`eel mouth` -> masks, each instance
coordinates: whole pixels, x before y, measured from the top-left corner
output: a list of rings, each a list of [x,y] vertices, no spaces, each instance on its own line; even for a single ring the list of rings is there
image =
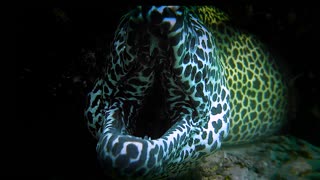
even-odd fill
[[[191,117],[186,112],[182,117],[174,119],[170,118],[171,115],[168,107],[166,89],[162,87],[160,81],[155,80],[153,85],[150,89],[149,93],[144,97],[144,101],[142,106],[134,120],[128,124],[124,124],[118,117],[119,112],[117,108],[110,110],[110,113],[104,124],[102,135],[100,137],[96,148],[99,161],[106,174],[114,173],[115,177],[139,177],[143,176],[152,177],[180,173],[180,171],[176,171],[170,166],[178,166],[178,162],[189,161],[188,155],[192,153],[196,157],[200,156],[194,150],[193,146],[187,146],[195,133],[190,122]]]
[[[160,81],[155,81],[154,86],[150,89],[150,93],[145,97],[144,102],[142,106],[142,109],[138,112],[134,130],[132,135],[138,137],[156,139],[160,138],[174,123],[174,121],[170,119],[170,117],[167,111],[166,96],[164,92],[164,88],[161,85]]]

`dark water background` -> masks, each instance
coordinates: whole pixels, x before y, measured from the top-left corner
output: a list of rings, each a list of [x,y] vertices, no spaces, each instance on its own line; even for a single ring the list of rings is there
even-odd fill
[[[15,84],[15,123],[11,128],[15,129],[8,139],[13,138],[13,144],[8,146],[12,154],[8,155],[8,167],[14,171],[5,171],[10,175],[44,175],[49,177],[76,176],[91,177],[91,179],[101,179],[101,172],[96,163],[95,142],[87,131],[83,114],[85,95],[92,86],[92,83],[97,71],[102,64],[103,56],[107,47],[113,38],[113,34],[121,16],[131,5],[124,6],[114,6],[107,8],[92,8],[40,7],[36,8],[26,7],[17,10],[15,24],[16,39]],[[297,100],[294,104],[290,116],[291,125],[286,127],[286,131],[311,143],[320,146],[318,138],[320,127],[319,81],[320,77],[318,62],[320,37],[319,32],[319,7],[314,4],[307,3],[303,4],[294,3],[283,6],[266,1],[257,3],[253,1],[229,1],[225,3],[218,3],[217,6],[231,15],[234,19],[238,26],[260,37],[276,54],[280,56],[286,69],[291,69],[287,79],[297,78],[291,87]],[[96,52],[95,58],[90,58],[90,52]]]

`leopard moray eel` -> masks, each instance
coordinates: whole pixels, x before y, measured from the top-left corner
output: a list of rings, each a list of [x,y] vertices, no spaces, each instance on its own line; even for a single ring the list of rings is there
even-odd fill
[[[97,79],[92,91],[88,95],[88,106],[85,112],[90,132],[98,141],[96,149],[98,158],[107,174],[112,172],[118,176],[143,177],[150,179],[173,177],[184,173],[204,157],[213,153],[223,145],[230,145],[249,142],[269,136],[278,131],[285,120],[287,101],[287,88],[278,68],[265,46],[254,36],[240,31],[230,26],[228,16],[214,7],[203,6],[189,7],[167,6],[155,6],[143,7],[139,6],[123,16],[115,34],[111,49],[103,75]],[[163,113],[166,119],[170,120],[171,126],[161,137],[152,139],[135,136],[136,123],[139,119],[139,113],[144,107],[145,100],[156,84],[160,85],[164,101]]]

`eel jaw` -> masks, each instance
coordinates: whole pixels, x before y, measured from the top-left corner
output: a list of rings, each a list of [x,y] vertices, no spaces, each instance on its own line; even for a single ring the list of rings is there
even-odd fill
[[[167,164],[172,160],[175,159],[176,163],[187,160],[183,156],[179,157],[175,155],[181,151],[189,151],[189,148],[184,148],[186,144],[191,137],[187,135],[192,134],[192,128],[188,119],[183,119],[175,123],[162,137],[153,140],[134,136],[127,134],[124,125],[122,121],[114,118],[114,115],[120,113],[118,108],[109,110],[103,125],[103,130],[101,134],[96,148],[98,156],[102,166],[110,173],[111,167],[117,174],[127,176],[144,176],[148,174],[152,174],[159,178],[159,172],[167,172],[165,169]],[[187,132],[180,130],[182,129],[187,130]]]
[[[197,124],[193,122],[190,116],[191,112],[186,114],[181,113],[180,119],[168,129],[164,135],[157,139],[144,138],[133,136],[128,134],[125,127],[120,114],[122,113],[119,106],[115,105],[108,109],[107,111],[98,143],[96,149],[99,161],[107,174],[114,172],[117,176],[144,177],[152,178],[174,177],[185,172],[196,165],[197,161],[202,158],[220,148],[221,144],[221,140],[227,136],[226,130],[228,127],[224,127],[216,134],[212,134],[206,139],[201,139],[202,133],[208,133],[209,136],[213,127],[209,125],[209,129],[204,129],[202,124]],[[175,168],[176,166],[185,167],[176,172]],[[217,118],[217,117],[210,116],[209,122]],[[194,139],[199,139],[199,142],[195,142]],[[215,141],[213,146],[211,141]],[[221,133],[223,137],[219,136]]]

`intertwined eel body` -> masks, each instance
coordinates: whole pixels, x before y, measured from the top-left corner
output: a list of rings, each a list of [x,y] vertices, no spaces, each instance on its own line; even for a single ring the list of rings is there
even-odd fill
[[[97,80],[93,89],[88,96],[88,106],[85,113],[90,131],[98,141],[97,148],[98,158],[107,172],[115,172],[119,175],[136,177],[143,176],[149,178],[163,178],[182,174],[204,157],[219,149],[222,144],[245,143],[272,134],[279,129],[284,119],[286,106],[286,87],[280,73],[267,49],[253,36],[239,31],[228,26],[228,18],[216,8],[209,7],[151,6],[149,7],[138,7],[125,15],[118,26],[103,75]],[[160,85],[164,101],[163,113],[170,122],[170,127],[161,137],[153,139],[134,136],[139,115],[144,107],[145,100],[156,83]]]

